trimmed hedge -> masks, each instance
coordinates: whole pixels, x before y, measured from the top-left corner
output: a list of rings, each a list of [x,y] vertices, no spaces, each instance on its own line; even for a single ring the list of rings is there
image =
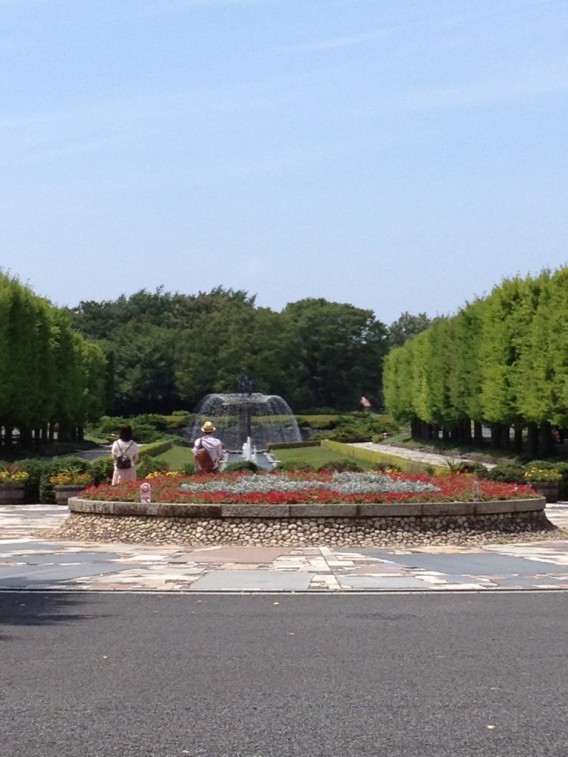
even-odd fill
[[[312,447],[321,446],[321,440],[312,441],[298,442],[292,442],[270,443],[267,446],[268,451],[276,450],[281,449],[291,449],[307,447]]]
[[[433,466],[423,463],[399,457],[389,453],[377,451],[362,447],[356,447],[343,443],[330,440],[322,440],[321,445],[326,448],[331,449],[343,455],[375,464],[380,463],[391,464],[404,473],[417,474],[431,474]],[[435,468],[435,473],[440,473],[447,472],[446,468]]]

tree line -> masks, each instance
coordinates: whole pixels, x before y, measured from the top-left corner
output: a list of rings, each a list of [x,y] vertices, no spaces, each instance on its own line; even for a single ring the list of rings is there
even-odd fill
[[[128,415],[150,412],[166,412],[174,408],[191,409],[208,393],[236,391],[236,378],[243,373],[251,377],[256,391],[281,395],[297,411],[315,408],[355,409],[362,395],[368,396],[376,409],[381,405],[381,377],[383,360],[391,345],[391,331],[369,310],[314,297],[289,304],[280,312],[257,306],[254,298],[245,291],[219,288],[193,295],[165,292],[160,288],[154,292],[140,291],[129,297],[123,296],[114,301],[87,301],[69,311],[73,326],[84,336],[100,344],[113,367],[114,383],[114,413]],[[405,314],[403,320],[394,324],[393,338],[402,339],[424,325],[425,314],[416,317]]]
[[[568,266],[553,273],[544,270],[539,276],[505,280],[486,297],[469,303],[454,316],[435,319],[430,327],[390,352],[384,363],[384,387],[386,406],[398,421],[410,424],[413,438],[428,440],[446,439],[458,443],[482,443],[482,426],[490,425],[492,446],[521,452],[524,447],[531,456],[551,454],[552,428],[568,426],[568,343],[566,328],[568,321]]]
[[[97,344],[82,337],[72,326],[70,314],[53,306],[46,300],[38,297],[18,281],[0,272],[0,445],[11,447],[17,428],[22,446],[53,440],[57,428],[59,440],[80,438],[84,426],[89,420],[99,418],[107,406],[110,390],[108,361],[102,348]]]
[[[372,311],[313,297],[289,304],[280,312],[256,306],[255,297],[241,290],[219,288],[193,295],[144,290],[112,301],[86,301],[73,308],[58,308],[0,270],[0,444],[11,445],[15,428],[24,446],[53,440],[57,431],[59,440],[82,439],[84,425],[106,415],[132,416],[149,413],[167,413],[177,409],[193,410],[198,401],[208,393],[236,391],[236,377],[246,374],[253,379],[255,391],[282,395],[297,413],[313,408],[356,409],[363,394],[370,399],[375,410],[382,408],[382,365],[388,350],[431,324],[427,316],[404,313],[389,328],[377,319]]]

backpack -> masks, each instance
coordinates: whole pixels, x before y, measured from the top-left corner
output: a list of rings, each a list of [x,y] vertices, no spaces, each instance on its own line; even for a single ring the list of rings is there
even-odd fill
[[[125,454],[133,443],[131,442],[122,453],[121,455],[117,457],[116,461],[116,465],[117,469],[130,469],[132,466],[132,461],[130,457]]]
[[[200,445],[195,454],[196,459],[200,471],[206,473],[212,472],[214,468],[214,464],[212,459],[209,453],[200,441]]]

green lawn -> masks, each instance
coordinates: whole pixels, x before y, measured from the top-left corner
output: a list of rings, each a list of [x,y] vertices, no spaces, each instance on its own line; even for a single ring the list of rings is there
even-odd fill
[[[316,468],[328,462],[339,460],[352,459],[331,450],[322,447],[314,446],[309,447],[302,447],[290,449],[284,449],[274,450],[273,455],[283,463],[296,462],[304,462]],[[173,446],[172,448],[156,457],[156,460],[166,463],[169,470],[179,470],[185,465],[193,463],[193,455],[190,447]],[[357,462],[362,467],[371,467],[371,464],[362,460]]]
[[[174,445],[168,450],[155,458],[157,460],[166,464],[169,470],[178,470],[182,469],[184,465],[192,464],[194,459],[191,447]]]
[[[317,446],[303,447],[289,449],[278,449],[273,451],[274,456],[283,463],[298,462],[303,462],[317,468],[326,463],[334,461],[345,460],[349,460],[353,461],[353,459],[329,449]],[[359,466],[372,468],[371,464],[363,460],[356,460]]]

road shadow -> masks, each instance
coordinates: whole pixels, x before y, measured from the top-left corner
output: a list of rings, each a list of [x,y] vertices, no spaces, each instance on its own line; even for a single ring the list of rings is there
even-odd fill
[[[0,596],[0,641],[10,640],[10,634],[6,633],[7,627],[24,627],[50,625],[82,621],[92,617],[79,611],[79,607],[84,603],[79,593],[46,592],[42,591],[1,591]]]

